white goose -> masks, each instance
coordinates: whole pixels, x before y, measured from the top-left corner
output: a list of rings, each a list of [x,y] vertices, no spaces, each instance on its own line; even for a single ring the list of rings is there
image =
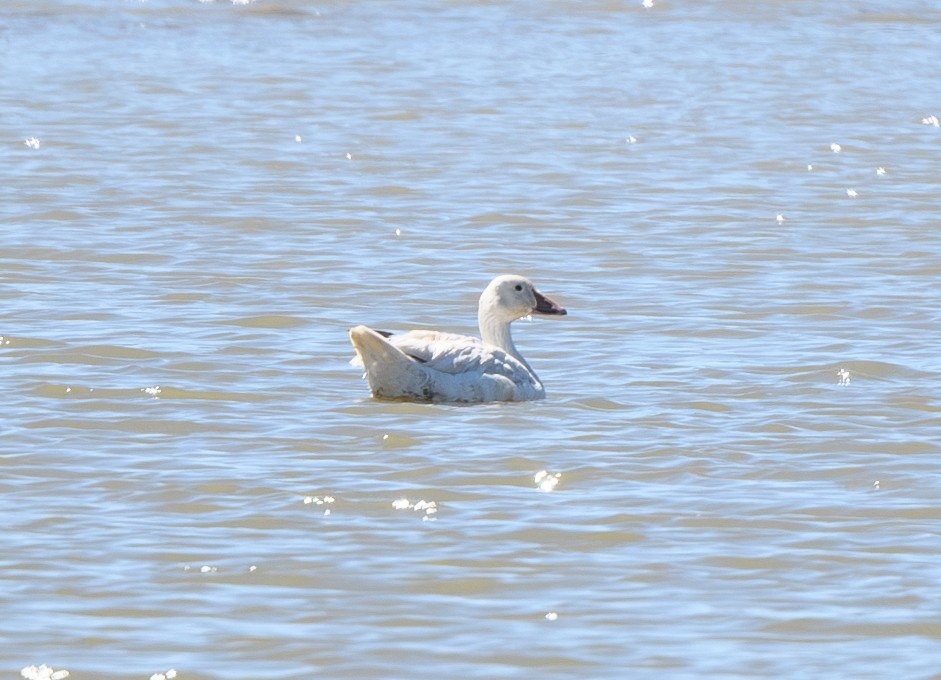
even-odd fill
[[[417,330],[395,335],[360,325],[350,329],[349,334],[357,355],[350,363],[363,367],[371,392],[375,397],[416,401],[457,402],[525,401],[544,398],[546,389],[514,345],[510,330],[512,321],[531,314],[566,315],[566,310],[540,293],[529,279],[515,275],[503,275],[494,279],[481,294],[478,307],[478,320],[481,338],[426,330]]]

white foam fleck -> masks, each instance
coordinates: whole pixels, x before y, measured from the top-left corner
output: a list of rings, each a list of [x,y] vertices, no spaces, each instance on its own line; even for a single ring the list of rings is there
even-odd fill
[[[832,142],[829,148],[832,152],[836,153],[840,153],[842,150],[842,146],[836,142]]]
[[[876,169],[876,174],[880,176],[886,175],[887,171],[884,167],[881,166]]]
[[[550,621],[554,621],[558,619],[558,613],[554,611],[549,611],[551,612],[546,613],[545,618]]]
[[[854,198],[858,196],[858,192],[854,189],[849,187],[846,191],[847,196],[853,198]]]
[[[778,224],[783,224],[786,220],[785,216],[780,213],[776,215],[776,220]]]
[[[41,145],[41,141],[35,137],[29,137],[24,140],[24,144],[31,149],[39,149]]]
[[[295,135],[294,140],[295,138],[295,142],[300,143],[303,141],[302,136],[298,134],[299,135]]]
[[[937,127],[941,127],[941,122],[937,115],[931,115],[926,117],[922,118],[921,122],[923,125],[927,125]]]
[[[849,385],[851,381],[850,376],[850,372],[844,368],[840,368],[837,372],[838,378],[838,385],[843,386]]]

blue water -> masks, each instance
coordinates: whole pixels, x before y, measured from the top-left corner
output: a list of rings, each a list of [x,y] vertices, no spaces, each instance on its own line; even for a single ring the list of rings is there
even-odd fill
[[[937,56],[941,51],[941,11],[932,2],[706,2],[384,3],[11,1],[1,6],[0,169],[0,388],[4,397],[0,449],[0,675],[45,663],[78,679],[145,678],[174,669],[180,679],[336,677],[601,678],[937,677],[941,580],[937,575],[941,363],[934,349],[940,299]],[[468,407],[377,402],[353,367],[346,329],[359,322],[395,331],[421,326],[474,334],[476,298],[492,275],[523,273],[571,312],[565,319],[519,321],[513,336],[548,388],[545,402]],[[557,487],[540,491],[541,472],[559,476]]]

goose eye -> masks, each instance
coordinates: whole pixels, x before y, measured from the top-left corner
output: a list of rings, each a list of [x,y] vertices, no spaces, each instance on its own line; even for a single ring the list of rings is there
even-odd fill
[[[517,284],[515,287],[515,290],[520,291],[522,290],[522,286],[521,284]]]

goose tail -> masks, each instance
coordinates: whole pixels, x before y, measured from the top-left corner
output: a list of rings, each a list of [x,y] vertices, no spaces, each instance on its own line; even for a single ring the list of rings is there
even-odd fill
[[[393,345],[388,339],[378,332],[364,325],[360,325],[350,329],[349,334],[351,342],[356,352],[356,356],[350,363],[364,368],[367,381],[373,396],[392,399],[400,398],[430,400],[433,396],[429,385],[430,380],[420,364]]]

